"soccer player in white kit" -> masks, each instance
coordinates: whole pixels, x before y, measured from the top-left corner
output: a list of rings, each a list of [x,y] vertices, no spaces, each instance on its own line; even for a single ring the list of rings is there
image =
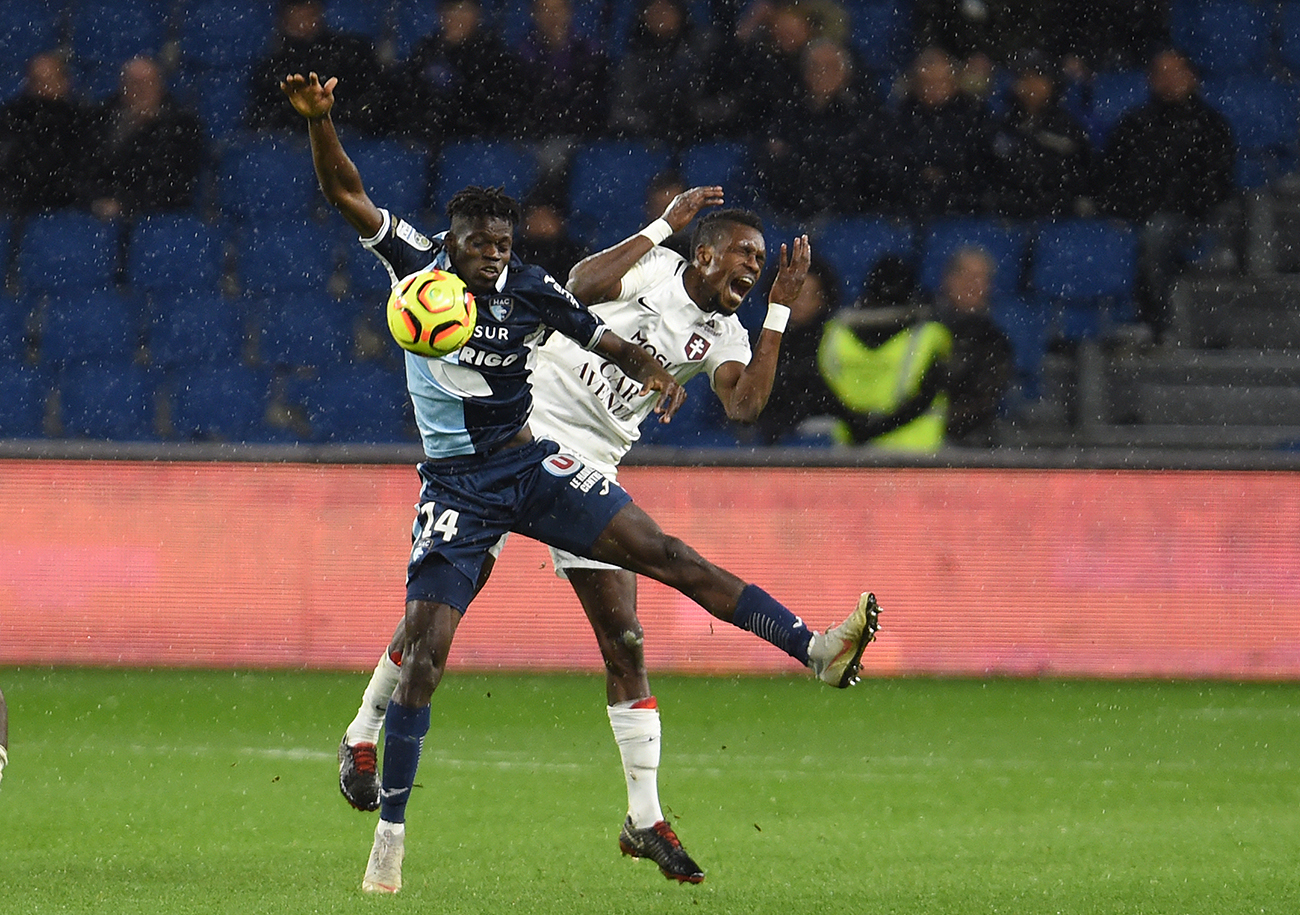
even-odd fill
[[[571,272],[568,285],[619,336],[644,348],[682,384],[705,371],[730,420],[756,421],[770,395],[789,303],[798,295],[808,268],[811,250],[806,235],[783,247],[764,325],[753,351],[735,311],[761,275],[767,257],[760,219],[746,210],[717,209],[698,220],[689,262],[658,243],[691,222],[701,209],[723,204],[722,188],[701,186],[676,197],[662,216],[637,234],[580,262]],[[618,844],[625,855],[652,858],[669,879],[698,883],[705,877],[664,819],[657,792],[661,723],[644,664],[643,633],[636,615],[636,575],[622,568],[550,548],[557,574],[569,580],[594,629],[606,667],[608,714],[625,769],[629,806]],[[556,334],[540,347],[533,374],[534,403],[529,426],[614,481],[621,459],[639,436],[639,425],[654,408],[653,399],[639,396],[641,386],[608,361]],[[376,809],[378,792],[374,753],[387,704],[398,678],[403,633],[401,625],[367,686],[363,701],[340,747],[340,788],[350,804],[363,810]],[[754,632],[806,664],[820,679],[842,689],[855,682],[862,650],[876,636],[879,609],[873,596],[865,593],[848,620],[795,648],[783,635],[733,618],[725,621]]]

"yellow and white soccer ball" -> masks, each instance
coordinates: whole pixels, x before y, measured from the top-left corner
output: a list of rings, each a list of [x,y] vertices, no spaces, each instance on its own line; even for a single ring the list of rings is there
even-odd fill
[[[439,357],[456,351],[468,341],[474,330],[477,314],[474,296],[458,276],[439,268],[416,272],[404,278],[393,287],[387,306],[387,324],[396,342],[405,349],[422,356]]]

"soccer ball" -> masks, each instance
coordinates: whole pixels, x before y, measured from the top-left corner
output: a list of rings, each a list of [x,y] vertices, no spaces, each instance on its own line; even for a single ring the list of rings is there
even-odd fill
[[[468,341],[475,327],[477,312],[474,297],[458,276],[440,269],[431,269],[417,272],[406,277],[393,287],[387,306],[387,321],[391,334],[401,347],[418,355],[429,357],[441,357],[457,350]]]

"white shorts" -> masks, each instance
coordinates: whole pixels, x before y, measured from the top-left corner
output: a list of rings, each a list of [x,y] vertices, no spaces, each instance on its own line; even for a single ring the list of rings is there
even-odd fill
[[[569,580],[568,569],[577,569],[619,570],[621,567],[580,556],[552,547],[548,547],[556,574],[560,579]]]
[[[617,570],[621,567],[604,563],[548,546],[556,576],[568,581],[567,569],[606,569]],[[489,551],[494,559],[498,558],[510,534],[504,534]]]

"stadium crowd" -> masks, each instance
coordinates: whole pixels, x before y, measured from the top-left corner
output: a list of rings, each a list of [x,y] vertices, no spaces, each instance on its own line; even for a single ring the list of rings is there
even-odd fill
[[[383,277],[349,259],[345,229],[335,249],[319,244],[320,194],[299,179],[306,146],[277,83],[289,71],[339,76],[337,120],[377,184],[370,192],[385,207],[436,212],[458,181],[502,184],[526,204],[517,247],[562,278],[581,256],[632,232],[662,210],[662,189],[714,182],[769,222],[769,248],[807,230],[817,259],[805,321],[795,315],[770,418],[757,431],[732,429],[703,405],[651,439],[674,444],[872,442],[936,409],[945,419],[918,447],[992,443],[1009,398],[1033,399],[1043,351],[1128,324],[1162,335],[1169,284],[1191,262],[1232,248],[1213,231],[1221,208],[1295,164],[1295,93],[1289,87],[1286,3],[872,0],[541,0],[524,7],[491,0],[289,0],[262,11],[227,0],[6,4],[6,65],[25,74],[0,105],[0,242],[6,284],[0,296],[0,437],[285,441],[414,441],[394,357],[376,313]],[[903,365],[878,354],[921,328],[939,328],[930,380],[891,378]],[[973,320],[954,305],[949,280],[958,260],[985,272],[977,344],[965,343]],[[963,386],[980,391],[979,418],[956,418]],[[842,370],[852,348],[875,380],[848,381]],[[908,389],[901,404],[866,387]],[[827,333],[849,334],[833,353]]]

